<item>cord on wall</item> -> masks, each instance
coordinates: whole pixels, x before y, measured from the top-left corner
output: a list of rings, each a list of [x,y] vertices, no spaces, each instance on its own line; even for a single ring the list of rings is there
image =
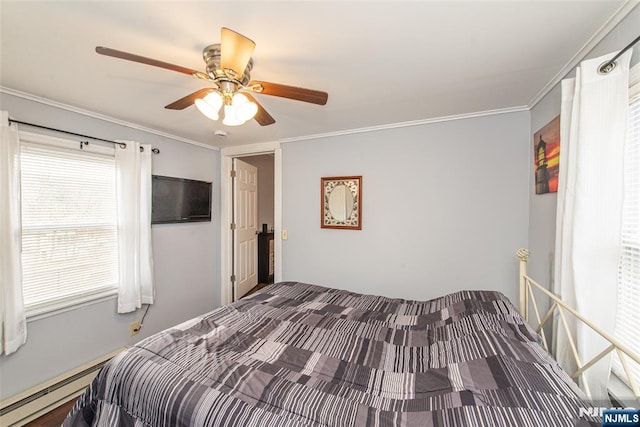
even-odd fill
[[[133,330],[137,333],[142,329],[144,320],[148,312],[151,305],[152,304],[147,304],[147,306],[143,315],[139,323],[139,326]]]

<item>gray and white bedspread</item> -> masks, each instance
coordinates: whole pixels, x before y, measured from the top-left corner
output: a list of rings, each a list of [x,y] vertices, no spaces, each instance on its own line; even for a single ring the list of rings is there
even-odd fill
[[[568,376],[540,345],[539,336],[527,326],[512,304],[501,293],[486,291],[462,291],[428,301],[412,301],[359,294],[307,284],[288,282],[267,287],[258,293],[150,337],[116,356],[105,366],[65,420],[64,426],[387,426],[551,426],[601,425],[599,420],[580,413],[588,405]]]

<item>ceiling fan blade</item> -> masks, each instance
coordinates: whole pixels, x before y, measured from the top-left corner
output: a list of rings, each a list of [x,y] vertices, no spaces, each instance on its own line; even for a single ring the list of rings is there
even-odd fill
[[[203,88],[184,97],[164,107],[166,109],[180,110],[184,109],[188,107],[194,103],[196,99],[204,98],[210,92],[215,90],[211,88]]]
[[[184,67],[153,59],[117,50],[100,46],[96,46],[95,50],[98,54],[131,61],[175,71],[202,79],[206,80],[210,80],[209,76],[202,72]]]
[[[243,92],[243,95],[246,96],[249,101],[254,102],[258,106],[258,110],[254,118],[259,125],[264,126],[270,125],[275,123],[276,121],[252,95],[246,92]]]
[[[241,80],[245,69],[253,53],[255,47],[255,43],[246,37],[230,29],[223,27],[221,30],[221,54],[220,65],[223,72],[234,79]]]
[[[247,87],[258,93],[275,96],[321,105],[325,105],[328,99],[328,94],[325,92],[302,88],[260,81],[251,81]]]

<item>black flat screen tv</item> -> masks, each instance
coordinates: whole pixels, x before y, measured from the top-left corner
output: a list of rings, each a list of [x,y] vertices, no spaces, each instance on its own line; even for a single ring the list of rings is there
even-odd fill
[[[164,176],[152,175],[152,224],[195,222],[211,221],[212,184],[208,182]]]

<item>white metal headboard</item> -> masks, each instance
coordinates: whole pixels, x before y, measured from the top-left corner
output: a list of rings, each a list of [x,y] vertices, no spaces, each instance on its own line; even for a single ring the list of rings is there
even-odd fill
[[[578,368],[570,377],[575,380],[582,376],[584,372],[608,354],[615,350],[621,362],[628,382],[637,401],[640,402],[640,391],[630,371],[628,358],[640,365],[640,356],[614,338],[607,334],[571,307],[564,302],[560,298],[532,279],[527,274],[527,262],[530,252],[526,249],[519,249],[516,254],[520,261],[520,311],[526,321],[530,323],[529,308],[530,302],[538,322],[535,331],[541,335],[545,348],[550,351],[543,327],[553,318],[556,310],[568,338],[574,359]],[[610,344],[603,351],[585,363],[582,363],[573,337],[569,330],[569,326],[566,319],[567,312],[606,340]],[[534,289],[540,291],[553,303],[543,317],[541,318],[536,299]],[[584,381],[585,392],[591,400],[591,394],[586,381]]]

